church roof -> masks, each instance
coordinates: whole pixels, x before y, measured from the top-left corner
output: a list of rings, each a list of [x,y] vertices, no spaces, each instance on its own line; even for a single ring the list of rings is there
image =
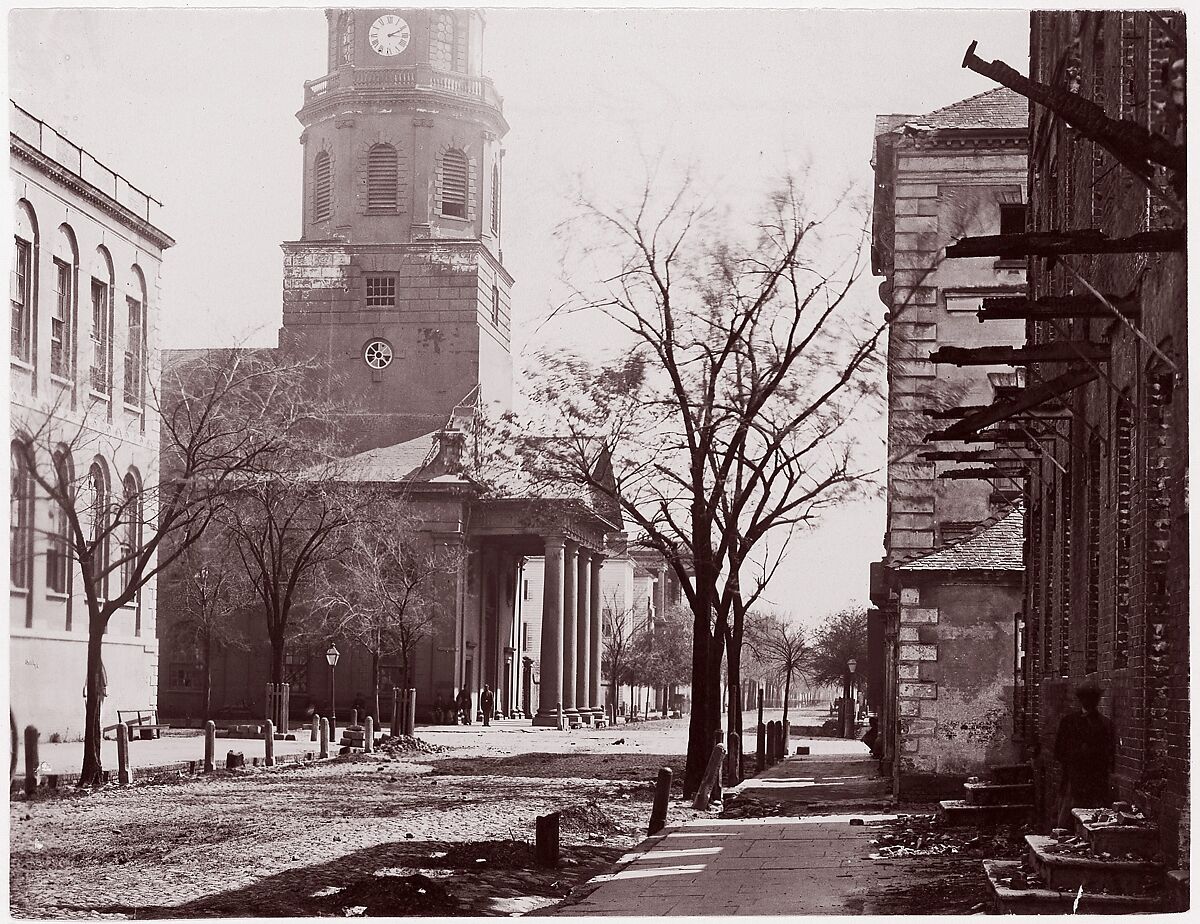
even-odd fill
[[[950,130],[991,129],[1022,129],[1028,127],[1029,103],[1026,98],[1003,86],[965,99],[923,115],[913,117],[904,124],[915,129]]]
[[[436,456],[438,431],[436,430],[403,442],[358,453],[339,462],[339,480],[351,482],[387,483],[418,479],[429,467]]]
[[[981,523],[971,534],[942,548],[898,566],[898,570],[911,571],[955,571],[964,570],[1023,571],[1024,519],[1023,505],[1017,503],[995,517]]]

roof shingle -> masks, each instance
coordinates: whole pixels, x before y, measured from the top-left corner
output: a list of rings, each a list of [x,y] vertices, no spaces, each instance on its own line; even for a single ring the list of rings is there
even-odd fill
[[[1024,513],[1022,504],[1016,504],[996,519],[984,522],[971,534],[940,549],[899,566],[899,570],[916,571],[945,571],[964,570],[1023,571]]]
[[[957,102],[924,115],[911,118],[905,125],[918,129],[1019,129],[1027,127],[1029,115],[1029,100],[1006,87],[1000,87]]]

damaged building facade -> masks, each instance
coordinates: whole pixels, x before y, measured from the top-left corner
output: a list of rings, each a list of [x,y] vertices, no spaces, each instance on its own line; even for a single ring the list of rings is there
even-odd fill
[[[884,560],[874,565],[869,620],[872,707],[880,714],[884,770],[894,776],[894,791],[903,798],[928,798],[951,793],[989,762],[1005,762],[1013,756],[1016,617],[1021,605],[1020,474],[994,484],[971,477],[979,465],[1007,464],[1011,454],[984,441],[965,451],[925,439],[931,429],[1020,386],[1013,368],[1000,363],[961,367],[933,362],[930,357],[949,344],[980,343],[997,337],[1015,345],[1023,335],[1020,322],[984,326],[977,321],[984,299],[1024,294],[1024,261],[988,259],[945,261],[945,247],[965,235],[993,233],[1025,225],[1027,105],[1018,94],[999,88],[923,115],[878,116],[873,161],[876,180],[871,257],[889,319],[887,519]]]

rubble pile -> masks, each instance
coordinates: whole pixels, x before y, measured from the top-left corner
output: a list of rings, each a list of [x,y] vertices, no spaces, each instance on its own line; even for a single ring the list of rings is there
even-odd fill
[[[903,857],[932,856],[944,855],[989,857],[1018,856],[1023,848],[1023,835],[1032,829],[1023,825],[1002,825],[987,833],[977,833],[947,825],[936,815],[905,815],[889,825],[890,829],[871,841],[878,849],[870,855],[870,859],[893,859]]]
[[[573,804],[559,809],[561,831],[582,834],[616,834],[625,833],[625,826],[611,818],[600,804],[594,799],[590,799],[585,802]]]
[[[458,869],[478,869],[483,867],[511,869],[521,869],[534,867],[534,848],[531,843],[510,839],[452,844],[448,848],[443,856],[437,858],[440,864]]]
[[[325,901],[343,916],[393,916],[400,915],[443,916],[461,913],[461,903],[443,884],[420,873],[400,876],[388,875],[370,877],[328,896]]]
[[[375,751],[393,755],[417,753],[430,754],[439,753],[447,750],[444,746],[431,743],[417,737],[404,735],[393,737],[389,735],[383,735],[375,744]]]

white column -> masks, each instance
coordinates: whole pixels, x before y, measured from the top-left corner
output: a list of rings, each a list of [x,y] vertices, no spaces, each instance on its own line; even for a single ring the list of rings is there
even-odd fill
[[[563,673],[562,666],[563,590],[564,539],[560,537],[548,537],[545,541],[545,556],[542,623],[541,630],[539,707],[534,725],[558,726],[557,705],[562,701]]]
[[[590,724],[592,718],[591,705],[589,698],[589,678],[591,653],[590,612],[590,561],[593,553],[581,548],[578,557],[577,606],[577,645],[576,674],[576,705],[583,721]]]
[[[579,714],[576,705],[576,686],[575,682],[578,644],[577,631],[578,624],[577,611],[578,544],[568,540],[566,544],[563,570],[562,631],[562,699],[564,716],[570,719],[578,719]]]
[[[589,595],[590,615],[590,636],[589,689],[588,704],[595,717],[602,718],[604,714],[604,705],[601,680],[602,654],[602,623],[601,572],[603,556],[595,552],[591,557],[590,566],[590,591]]]

